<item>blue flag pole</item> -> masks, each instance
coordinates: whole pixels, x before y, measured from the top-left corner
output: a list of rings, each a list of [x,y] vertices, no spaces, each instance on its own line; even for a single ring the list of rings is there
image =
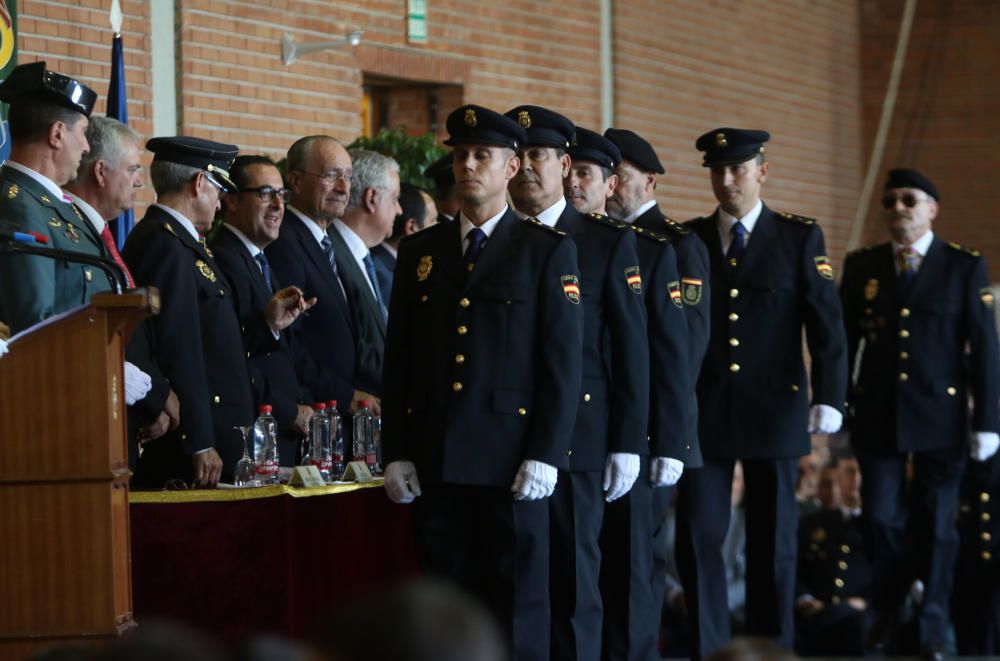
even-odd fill
[[[128,117],[124,70],[123,45],[120,33],[116,32],[113,38],[112,46],[111,73],[107,103],[107,116],[127,124]],[[123,248],[127,236],[134,226],[134,212],[130,209],[111,222],[111,229],[114,236],[119,250]]]

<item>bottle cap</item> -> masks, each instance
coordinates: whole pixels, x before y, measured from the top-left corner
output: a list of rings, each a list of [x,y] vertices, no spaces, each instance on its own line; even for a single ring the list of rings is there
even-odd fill
[[[328,408],[333,408],[333,409],[337,408],[338,403],[337,400],[330,400],[326,403]]]
[[[367,408],[369,405],[369,400],[365,399],[366,400],[359,400],[359,407],[362,407]]]
[[[272,406],[269,404],[261,404],[259,407],[259,414],[270,414],[272,411]]]
[[[312,405],[313,409],[317,411],[325,410],[327,407],[326,403],[321,402],[317,402]]]

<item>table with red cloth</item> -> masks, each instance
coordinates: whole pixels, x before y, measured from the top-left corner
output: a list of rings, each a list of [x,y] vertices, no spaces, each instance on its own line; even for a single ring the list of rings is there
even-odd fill
[[[134,616],[137,623],[164,618],[188,624],[229,641],[253,633],[269,632],[297,638],[309,635],[322,616],[358,597],[417,573],[408,507],[391,503],[383,492],[381,479],[362,484],[341,484],[307,489],[276,485],[251,489],[130,492],[130,507]]]

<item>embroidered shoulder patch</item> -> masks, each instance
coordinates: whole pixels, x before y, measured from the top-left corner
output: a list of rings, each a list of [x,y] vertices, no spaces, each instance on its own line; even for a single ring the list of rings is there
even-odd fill
[[[814,256],[814,262],[818,273],[824,278],[830,280],[834,280],[834,272],[832,264],[829,258],[825,256]]]
[[[563,275],[560,279],[566,297],[572,304],[579,304],[580,302],[581,293],[579,283],[579,278],[575,275]]]

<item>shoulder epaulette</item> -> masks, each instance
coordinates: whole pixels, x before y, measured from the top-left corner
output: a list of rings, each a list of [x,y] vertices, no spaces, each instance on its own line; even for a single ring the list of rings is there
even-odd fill
[[[776,214],[779,218],[807,225],[811,225],[816,223],[815,219],[810,218],[785,212],[776,212]]]
[[[7,199],[12,199],[16,198],[19,192],[19,186],[15,183],[11,183],[8,187],[6,193]]]
[[[665,216],[664,219],[665,224],[670,231],[682,236],[690,234],[692,230],[684,225],[670,218]]]
[[[536,218],[529,218],[525,220],[529,226],[533,226],[538,228],[543,229],[560,236],[566,236],[566,233],[553,227],[546,225]]]
[[[657,232],[640,227],[634,225],[630,225],[631,229],[639,236],[662,243],[670,241],[667,237]]]
[[[584,218],[596,222],[618,229],[625,229],[629,224],[613,219],[605,214],[593,213],[588,214],[582,214]]]
[[[162,225],[166,231],[167,231],[176,237],[177,235],[175,231],[171,225],[167,222],[163,222]]]
[[[966,247],[954,242],[947,243],[951,248],[971,255],[975,257],[981,256],[980,251],[976,250]]]

